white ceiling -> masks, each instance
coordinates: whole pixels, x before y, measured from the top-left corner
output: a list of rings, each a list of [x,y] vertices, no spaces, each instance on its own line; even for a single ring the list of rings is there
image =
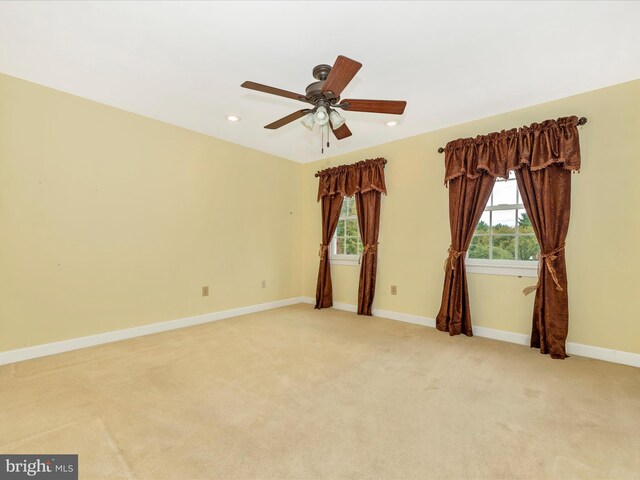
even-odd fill
[[[1,72],[296,161],[307,162],[621,82],[640,78],[640,2],[270,2],[44,2],[0,2],[0,68]],[[334,139],[328,152],[321,156],[319,133],[311,133],[296,121],[274,132],[261,127],[302,107],[306,104],[240,88],[242,81],[249,80],[301,93],[312,80],[311,69],[319,63],[333,63],[338,53],[362,62],[363,67],[343,93],[343,98],[405,99],[409,103],[402,117],[352,112],[343,113],[354,135],[339,142]],[[225,119],[230,113],[243,119],[234,124]],[[400,121],[396,128],[384,126],[392,118]]]

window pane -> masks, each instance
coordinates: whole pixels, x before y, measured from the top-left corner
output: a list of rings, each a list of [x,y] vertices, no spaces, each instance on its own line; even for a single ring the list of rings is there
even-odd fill
[[[526,211],[518,210],[518,234],[525,234],[534,233],[531,223],[531,221]]]
[[[344,254],[345,252],[345,238],[343,237],[337,237],[336,240],[336,253],[339,254]]]
[[[515,236],[511,235],[496,235],[492,237],[493,244],[492,255],[493,259],[515,260]]]
[[[344,236],[345,234],[345,221],[341,220],[338,224],[337,226],[336,235],[339,236]]]
[[[349,216],[355,216],[357,215],[356,210],[356,205],[355,198],[351,198],[348,200],[350,200],[349,204],[348,213]]]
[[[512,210],[497,210],[492,212],[492,233],[497,234],[507,234],[505,233],[514,234],[515,232],[516,220],[516,210],[514,209]]]
[[[349,199],[344,197],[341,209],[340,216],[341,217],[347,216],[348,207]]]
[[[538,260],[536,256],[540,253],[540,248],[535,235],[519,235],[518,242],[518,254],[519,260],[528,260],[533,261]]]
[[[358,254],[362,253],[363,249],[363,245],[361,239],[362,238],[358,238]]]
[[[351,219],[353,220],[346,220],[346,234],[347,236],[358,237],[359,235],[358,221],[355,219]]]
[[[489,236],[474,236],[471,242],[468,252],[468,258],[485,259],[489,259]]]
[[[355,237],[346,237],[346,253],[352,255],[357,255],[358,253],[358,247],[359,239]]]
[[[517,203],[517,185],[515,181],[496,181],[493,190],[493,206],[509,204],[512,205]]]
[[[479,233],[483,233],[485,234],[489,233],[490,217],[490,212],[486,211],[482,215],[480,220],[476,228],[475,234]]]

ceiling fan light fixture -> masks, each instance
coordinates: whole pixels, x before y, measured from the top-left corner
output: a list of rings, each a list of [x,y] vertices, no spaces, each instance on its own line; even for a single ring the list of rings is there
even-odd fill
[[[392,127],[397,125],[398,124],[397,121],[390,121],[386,122],[386,124],[388,127]]]
[[[230,115],[226,117],[228,121],[233,122],[237,122],[241,119],[237,116],[233,115]]]
[[[301,121],[302,125],[304,125],[309,131],[313,130],[314,125],[315,121],[314,114],[312,113],[308,113]]]
[[[326,125],[329,121],[329,115],[325,107],[323,106],[319,106],[321,107],[318,107],[314,115],[315,122],[319,125],[321,126]]]
[[[333,128],[335,129],[340,128],[345,122],[345,120],[337,111],[333,110],[330,113],[329,117]]]

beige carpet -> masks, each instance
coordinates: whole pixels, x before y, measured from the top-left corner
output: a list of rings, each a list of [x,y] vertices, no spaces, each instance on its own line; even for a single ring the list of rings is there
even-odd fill
[[[640,369],[576,357],[556,362],[528,348],[480,338],[451,337],[429,328],[331,310],[314,311],[310,305],[295,306],[0,367],[0,453],[79,453],[81,479],[189,479],[494,478],[623,479],[640,478]]]

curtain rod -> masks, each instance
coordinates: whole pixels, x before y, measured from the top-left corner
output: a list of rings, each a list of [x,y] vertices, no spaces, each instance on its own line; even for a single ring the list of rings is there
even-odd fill
[[[585,117],[580,117],[578,120],[577,125],[583,125],[587,123],[587,118]],[[442,147],[439,147],[438,149],[438,153],[442,153],[446,150]]]
[[[383,166],[384,165],[386,165],[387,161],[386,159],[382,159]],[[319,172],[318,172],[313,176],[318,177],[319,177]],[[328,167],[331,168],[336,168],[334,167]],[[349,165],[348,163],[347,165]]]

